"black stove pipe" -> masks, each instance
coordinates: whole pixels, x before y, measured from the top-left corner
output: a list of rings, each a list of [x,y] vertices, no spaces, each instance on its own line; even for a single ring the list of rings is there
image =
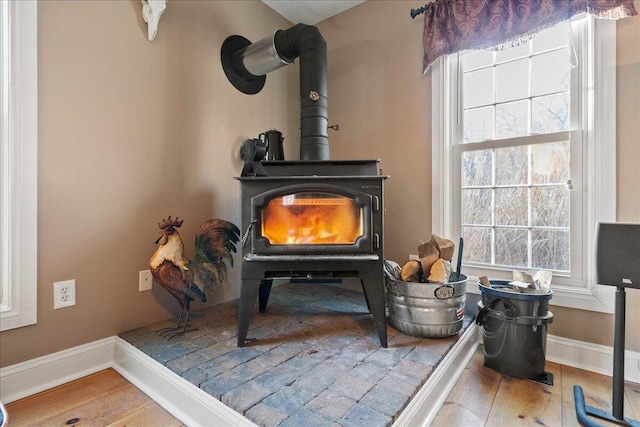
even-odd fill
[[[245,93],[254,94],[259,92],[264,85],[266,73],[293,62],[295,58],[300,57],[300,113],[301,127],[300,160],[329,160],[327,90],[327,55],[326,42],[316,27],[303,24],[298,24],[288,29],[277,31],[273,37],[265,38],[253,44],[241,36],[230,36],[223,44],[221,54],[223,67],[226,75],[235,87]]]
[[[292,61],[296,57],[300,57],[300,103],[301,127],[300,160],[329,160],[328,128],[327,51],[326,42],[316,27],[298,24],[287,30],[277,32],[275,36],[275,45],[278,52],[283,57]]]

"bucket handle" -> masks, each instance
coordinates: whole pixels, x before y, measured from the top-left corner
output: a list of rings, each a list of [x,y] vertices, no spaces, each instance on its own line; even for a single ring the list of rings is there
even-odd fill
[[[502,298],[496,298],[488,305],[480,310],[476,318],[476,323],[480,326],[484,325],[485,321],[485,317],[491,313],[494,317],[503,320],[515,321],[515,311],[510,301],[501,299]],[[499,302],[502,302],[505,307],[505,313],[498,312],[494,310]]]
[[[488,306],[484,307],[479,311],[476,319],[476,323],[481,326],[484,324],[487,316],[504,321],[509,321],[517,324],[535,327],[553,322],[553,315],[549,310],[545,316],[516,316],[513,306],[510,301],[499,298],[495,298]],[[505,312],[496,311],[495,308],[499,302],[502,301],[505,307]]]

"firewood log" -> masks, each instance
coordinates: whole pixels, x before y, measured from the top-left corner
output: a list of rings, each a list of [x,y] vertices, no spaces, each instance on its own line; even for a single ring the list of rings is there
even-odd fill
[[[430,242],[438,249],[441,258],[450,261],[453,259],[455,249],[455,245],[453,241],[446,239],[444,239],[432,233]]]
[[[402,268],[401,275],[402,281],[409,282],[421,282],[423,277],[422,268],[420,261],[416,260],[409,260],[404,264]]]
[[[428,277],[430,273],[432,266],[440,257],[439,252],[435,245],[430,242],[419,244],[418,249],[418,254],[422,268],[423,276]]]
[[[428,277],[427,281],[435,283],[448,283],[451,273],[452,269],[450,261],[440,258],[432,266],[430,275]]]

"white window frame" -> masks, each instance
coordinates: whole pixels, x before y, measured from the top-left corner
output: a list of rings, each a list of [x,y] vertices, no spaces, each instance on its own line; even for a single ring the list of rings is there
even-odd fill
[[[0,305],[0,330],[3,331],[37,323],[37,1],[0,1],[0,17],[3,29],[8,29],[8,33],[3,31],[0,35],[0,81],[2,85],[0,93],[2,112],[0,119],[1,204],[0,209],[0,285],[2,289],[2,301]]]
[[[593,21],[593,52],[580,59],[594,62],[587,68],[593,72],[585,77],[593,83],[580,92],[593,99],[585,112],[587,124],[586,135],[582,135],[583,144],[583,188],[573,188],[583,193],[582,226],[582,248],[572,248],[572,256],[581,256],[582,264],[581,271],[571,280],[556,278],[552,281],[553,297],[550,303],[561,306],[610,313],[614,313],[614,290],[610,287],[597,285],[595,271],[595,236],[597,222],[612,222],[616,220],[616,99],[616,26],[615,21],[589,18]],[[438,235],[451,236],[457,241],[460,235],[460,177],[456,170],[454,149],[457,129],[456,92],[456,84],[451,84],[452,66],[453,61],[450,56],[440,58],[431,66],[432,91],[432,231]],[[480,293],[477,283],[478,276],[468,274],[467,292]],[[498,273],[490,278],[509,278]],[[572,214],[576,212],[572,203]]]

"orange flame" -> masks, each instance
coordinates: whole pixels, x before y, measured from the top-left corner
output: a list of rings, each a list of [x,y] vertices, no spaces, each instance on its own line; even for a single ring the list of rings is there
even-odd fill
[[[272,199],[262,213],[262,234],[272,245],[287,244],[354,244],[358,237],[362,236],[362,209],[355,205],[354,201],[345,197],[324,197],[313,194],[317,197],[304,197],[286,196]]]

